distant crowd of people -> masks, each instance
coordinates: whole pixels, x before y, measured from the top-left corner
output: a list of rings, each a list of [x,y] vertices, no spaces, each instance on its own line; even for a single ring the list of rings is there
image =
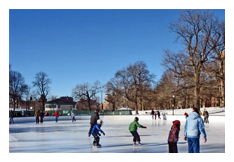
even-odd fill
[[[36,122],[36,124],[43,123],[43,120],[45,116],[50,116],[48,112],[43,113],[45,112],[41,110],[41,111],[39,110],[37,111],[35,111],[34,115]],[[10,109],[9,116],[9,124],[14,124],[14,118],[13,120],[14,116],[15,116],[13,111],[11,110]],[[55,116],[55,122],[59,122],[58,121],[59,116],[63,115],[56,110],[52,115],[53,116]],[[71,119],[73,121],[71,122],[76,121],[75,116],[75,114],[72,110],[71,112]]]

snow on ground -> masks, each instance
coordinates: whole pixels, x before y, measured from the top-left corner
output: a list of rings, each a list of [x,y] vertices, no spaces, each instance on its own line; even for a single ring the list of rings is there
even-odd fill
[[[100,117],[104,122],[102,128],[106,135],[101,137],[100,143],[102,144],[102,148],[93,148],[92,144],[93,140],[93,137],[88,137],[89,121],[90,116],[76,116],[77,121],[72,123],[70,117],[63,116],[59,117],[59,121],[57,124],[54,120],[54,116],[46,117],[44,123],[36,124],[34,117],[22,118],[14,118],[16,124],[9,125],[9,152],[12,153],[168,153],[168,147],[167,140],[169,131],[173,120],[178,119],[181,121],[180,139],[178,143],[178,149],[179,153],[187,153],[187,142],[183,140],[183,135],[185,120],[184,115],[167,115],[167,120],[159,119],[156,120],[152,119],[151,115],[147,115],[143,115],[101,116]],[[200,139],[201,149],[201,153],[225,153],[225,116],[221,115],[219,116],[210,116],[210,123],[205,125],[208,139],[208,143],[203,143],[203,138]],[[135,116],[139,117],[139,123],[147,127],[147,129],[138,128],[138,131],[141,138],[142,146],[137,146],[133,147],[132,142],[132,136],[128,130],[129,123],[133,121]],[[211,113],[214,109],[210,109]]]
[[[215,107],[208,107],[206,108],[205,108],[209,113],[210,116],[225,115],[225,108],[221,107],[223,108]],[[190,113],[192,112],[192,108],[189,108],[185,109],[174,109],[174,115],[184,115],[185,112]],[[172,115],[173,110],[160,110],[159,109],[160,113],[165,113],[169,115]],[[139,114],[143,115],[148,114],[152,113],[151,112],[151,110],[146,110],[148,111],[139,111]],[[200,108],[200,111],[203,112],[204,110],[204,108]],[[135,113],[135,111],[131,111],[133,112],[134,115]],[[154,111],[156,111],[155,109]]]

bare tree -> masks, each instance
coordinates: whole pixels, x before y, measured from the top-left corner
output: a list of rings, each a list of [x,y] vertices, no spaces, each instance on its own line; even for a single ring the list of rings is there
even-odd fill
[[[117,102],[120,102],[121,98],[122,94],[123,95],[121,87],[121,84],[117,78],[112,78],[110,81],[109,80],[105,86],[106,87],[106,91],[108,95],[108,96],[104,99],[108,102],[112,103],[113,107],[112,111],[115,111],[116,110],[116,106]]]
[[[124,97],[135,104],[135,109],[137,115],[138,113],[138,105],[140,100],[141,104],[143,99],[143,94],[145,91],[146,86],[150,86],[153,81],[154,75],[150,73],[145,62],[141,61],[139,61],[133,64],[130,64],[127,68],[123,68],[123,69],[116,72],[115,77],[118,78],[123,87],[122,90]]]
[[[91,85],[88,83],[79,84],[74,88],[72,92],[72,96],[77,100],[78,100],[82,99],[87,101],[90,112],[91,110],[91,100],[95,99],[96,97],[95,95],[100,92],[101,83],[99,81],[95,81],[93,85]]]
[[[225,107],[225,22],[223,21],[218,25],[217,32],[218,33],[220,33],[221,37],[221,38],[218,42],[218,47],[217,45],[214,49],[214,53],[215,51],[216,56],[214,56],[214,59],[218,61],[218,68],[219,66],[217,73],[216,71],[216,76],[218,79],[220,83],[220,90],[221,106]],[[212,38],[212,44],[217,42],[214,40]]]
[[[51,79],[49,79],[48,75],[44,72],[38,72],[35,76],[35,81],[32,82],[34,88],[35,86],[37,93],[40,97],[39,100],[42,104],[42,109],[44,112],[45,108],[45,104],[47,100],[47,97],[49,93],[50,89],[49,84],[53,83],[52,82]]]
[[[200,102],[201,78],[201,74],[204,68],[204,63],[210,59],[212,54],[217,46],[219,46],[219,42],[222,37],[220,33],[216,30],[219,24],[219,20],[213,17],[215,16],[207,10],[184,10],[181,14],[179,19],[170,25],[170,29],[178,35],[177,39],[181,39],[187,50],[186,54],[188,55],[189,59],[189,63],[193,70],[193,79],[195,87],[194,88],[195,106],[200,108]]]
[[[15,112],[16,103],[17,103],[22,100],[22,96],[25,94],[28,87],[29,86],[25,84],[24,77],[19,72],[10,70],[9,75],[9,97],[10,101],[14,102],[13,103],[14,109]]]

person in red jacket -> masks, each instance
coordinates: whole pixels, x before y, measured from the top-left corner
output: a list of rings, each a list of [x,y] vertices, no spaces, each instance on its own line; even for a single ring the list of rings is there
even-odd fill
[[[57,110],[56,110],[54,114],[55,116],[55,121],[58,122],[58,120],[59,114]]]
[[[157,117],[157,112],[155,112],[154,116],[155,114],[155,121]]]

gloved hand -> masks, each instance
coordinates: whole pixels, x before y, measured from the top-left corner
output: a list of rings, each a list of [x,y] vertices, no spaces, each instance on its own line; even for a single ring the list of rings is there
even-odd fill
[[[103,134],[104,135],[105,135],[104,131]]]
[[[143,126],[143,128],[148,128],[145,126]]]
[[[100,132],[99,134],[98,132],[98,136],[101,136]]]

